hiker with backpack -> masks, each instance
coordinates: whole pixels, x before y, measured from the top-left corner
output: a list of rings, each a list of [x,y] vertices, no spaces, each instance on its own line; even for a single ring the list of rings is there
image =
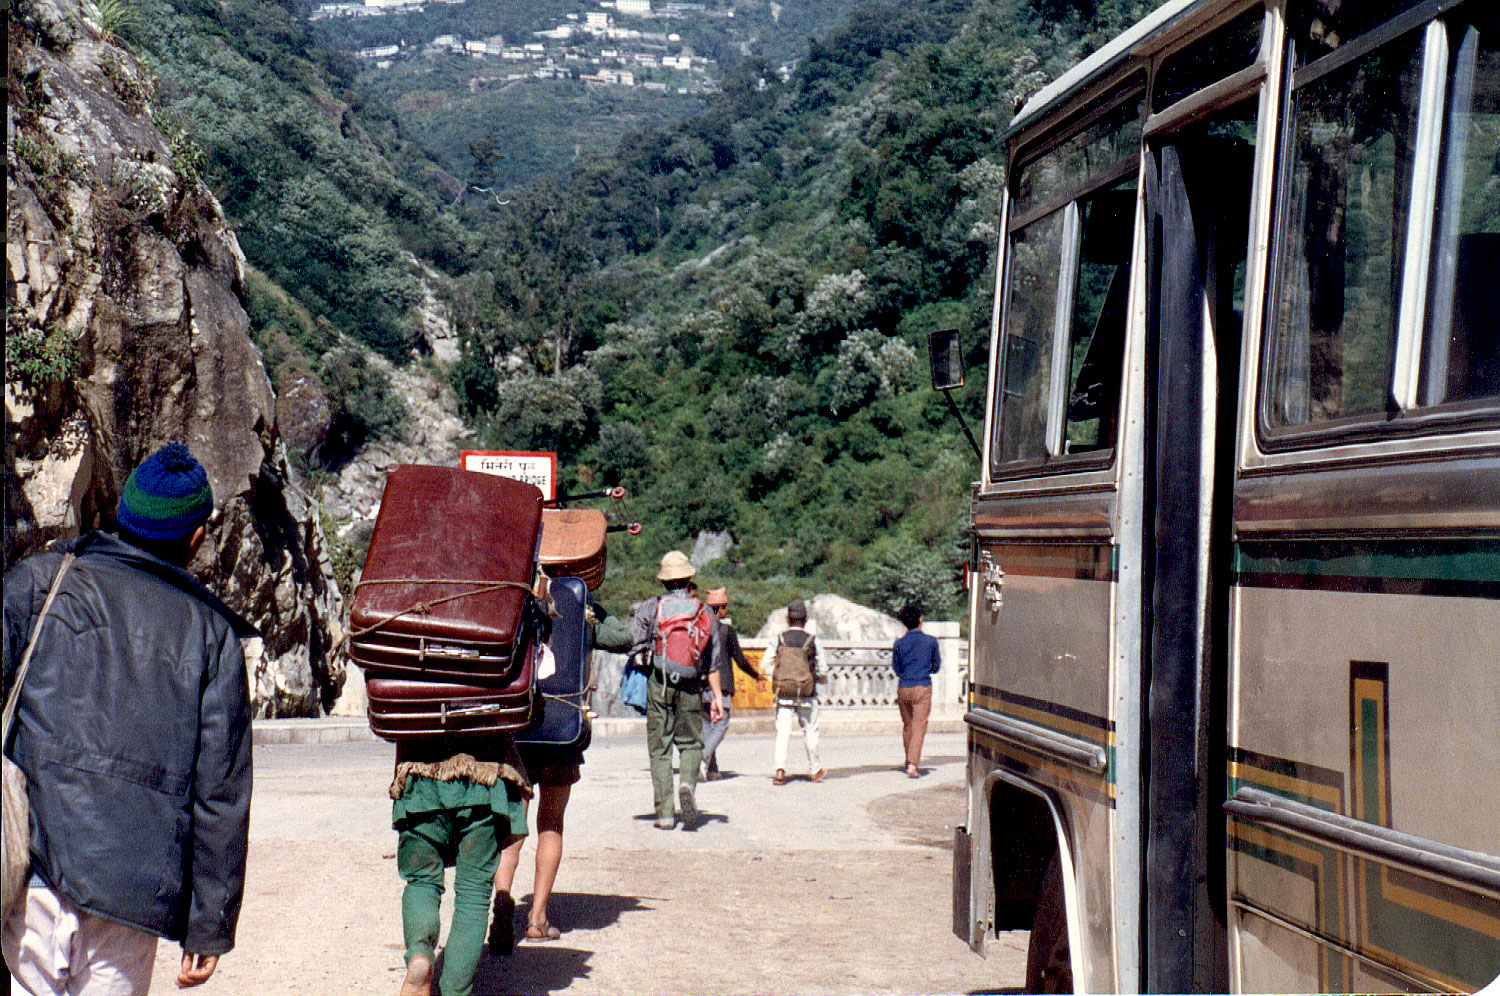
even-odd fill
[[[788,604],[787,613],[789,628],[781,634],[771,655],[771,678],[776,699],[775,786],[786,784],[786,766],[793,719],[797,721],[803,733],[811,782],[822,782],[827,774],[820,762],[818,752],[818,703],[815,686],[823,679],[818,670],[818,643],[807,627],[807,609],[803,600],[797,599]]]
[[[714,614],[690,591],[690,579],[697,573],[686,555],[674,549],[663,556],[657,578],[665,587],[664,593],[641,602],[632,618],[633,657],[649,669],[647,705],[647,735],[657,828],[669,830],[675,826],[672,749],[677,747],[681,786],[676,799],[686,829],[696,829],[700,816],[694,795],[703,751],[703,689],[706,684],[712,694],[709,703],[711,721],[717,722],[723,715],[723,699],[719,673],[711,667],[718,654]]]

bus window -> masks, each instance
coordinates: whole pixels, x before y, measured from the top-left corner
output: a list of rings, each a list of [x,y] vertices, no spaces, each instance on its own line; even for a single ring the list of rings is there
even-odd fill
[[[1013,191],[1011,209],[1013,218],[1023,218],[1027,213],[1071,192],[1099,182],[1123,162],[1138,158],[1142,124],[1144,93],[1134,93],[1128,98],[1043,155],[1020,165]],[[1140,82],[1132,82],[1131,88],[1140,86]]]
[[[1166,58],[1157,73],[1153,89],[1152,104],[1153,112],[1161,110],[1214,82],[1252,65],[1259,55],[1264,14],[1263,9],[1257,5],[1241,14],[1224,26]]]
[[[1065,453],[1080,453],[1113,447],[1125,340],[1136,184],[1133,179],[1081,201],[1082,236],[1071,322],[1069,385],[1066,418]]]
[[[1058,281],[1062,260],[1062,235],[1065,211],[1057,211],[1013,233],[1010,238],[1008,305],[1005,326],[1004,380],[999,401],[1001,417],[992,460],[998,463],[1045,458],[1046,454],[1046,434],[1052,347],[1055,331]]]
[[[1500,270],[1500,16],[1492,8],[1481,24],[1461,23],[1450,26],[1451,61],[1438,208],[1434,240],[1426,342],[1420,403],[1430,405],[1500,395],[1500,298],[1492,284]]]
[[[1360,0],[1356,2],[1327,2],[1323,0],[1304,0],[1290,5],[1287,13],[1289,34],[1296,47],[1299,64],[1306,65],[1323,56],[1336,52],[1342,47],[1406,12],[1413,6],[1412,0]]]
[[[1269,418],[1274,427],[1296,427],[1386,411],[1396,325],[1422,67],[1420,33],[1414,32],[1339,69],[1320,76],[1295,92],[1290,156],[1278,260],[1278,292],[1273,298]]]

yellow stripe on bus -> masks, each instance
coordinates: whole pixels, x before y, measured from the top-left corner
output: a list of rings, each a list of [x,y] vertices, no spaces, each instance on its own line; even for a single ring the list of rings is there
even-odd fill
[[[1115,731],[1102,730],[1092,725],[1058,716],[1048,712],[1012,703],[978,692],[971,692],[972,703],[986,710],[1026,721],[1058,732],[1076,736],[1102,746],[1111,747],[1115,745]]]
[[[1283,793],[1316,799],[1330,804],[1333,811],[1338,812],[1342,800],[1339,786],[1322,785],[1303,779],[1270,771],[1240,762],[1229,762],[1229,777],[1238,781],[1248,782]]]

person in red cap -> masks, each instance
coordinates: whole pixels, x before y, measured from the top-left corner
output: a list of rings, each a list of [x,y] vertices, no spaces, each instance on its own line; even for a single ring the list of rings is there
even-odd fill
[[[715,612],[717,632],[717,653],[713,665],[719,674],[723,698],[722,716],[706,727],[704,735],[704,781],[718,781],[721,776],[716,753],[729,728],[731,703],[735,691],[734,670],[735,665],[762,685],[768,684],[768,678],[751,664],[744,654],[728,611],[729,600],[726,586],[708,591],[704,603]],[[711,694],[710,690],[704,690],[704,710],[709,711]]]

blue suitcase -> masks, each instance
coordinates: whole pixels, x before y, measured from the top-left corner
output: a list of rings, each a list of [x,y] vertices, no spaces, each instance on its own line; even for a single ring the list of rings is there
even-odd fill
[[[554,618],[549,647],[556,662],[556,670],[548,677],[537,682],[537,690],[543,697],[544,705],[540,721],[515,735],[517,744],[534,744],[581,751],[590,744],[591,726],[585,713],[589,706],[591,679],[591,629],[586,618],[589,601],[589,592],[584,579],[568,576],[552,578],[550,582],[551,597],[560,618]]]

